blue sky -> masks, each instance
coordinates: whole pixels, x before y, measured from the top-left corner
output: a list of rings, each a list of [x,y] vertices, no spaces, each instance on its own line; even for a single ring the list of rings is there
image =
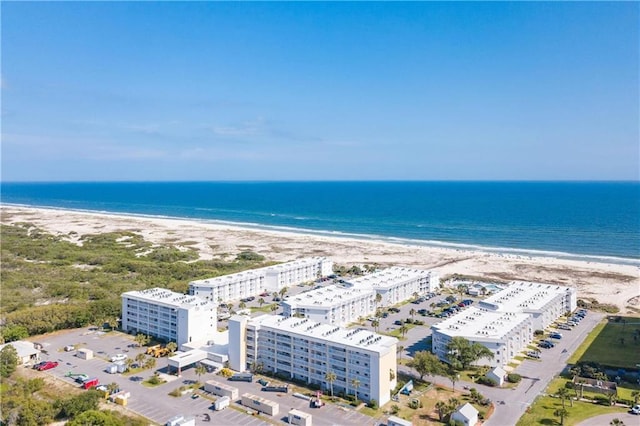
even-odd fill
[[[2,180],[10,181],[201,180],[639,180],[639,3],[254,3],[20,3],[2,3]]]

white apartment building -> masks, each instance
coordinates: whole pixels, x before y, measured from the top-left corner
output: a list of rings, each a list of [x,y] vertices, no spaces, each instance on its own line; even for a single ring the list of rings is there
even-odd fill
[[[355,287],[371,288],[381,295],[382,299],[379,306],[387,306],[399,303],[409,299],[413,297],[415,293],[422,295],[436,290],[439,286],[439,277],[435,271],[427,271],[416,269],[400,267],[392,267],[374,273],[353,279],[348,281],[347,285]]]
[[[576,309],[577,305],[577,294],[575,288],[568,287],[551,284],[524,282],[517,281],[512,283],[503,290],[480,302],[478,306],[491,310],[502,312],[521,312],[531,315],[534,329],[545,329],[559,317]]]
[[[366,317],[375,314],[375,291],[370,288],[353,287],[347,288],[334,285],[325,287],[292,296],[282,303],[283,315],[287,317],[294,316],[302,316],[318,322],[343,326],[356,321],[361,317]]]
[[[122,329],[126,332],[141,333],[169,341],[174,341],[179,345],[186,343],[205,341],[212,339],[217,331],[217,305],[213,302],[202,299],[198,297],[182,294],[159,288],[152,288],[147,290],[126,292],[122,294]]]
[[[266,267],[218,277],[189,282],[189,294],[202,297],[212,301],[225,302],[258,295],[264,292],[275,292],[285,287],[315,280],[320,277],[331,275],[333,271],[333,261],[323,257],[310,257],[296,260],[282,264]]]
[[[396,387],[396,349],[397,339],[387,336],[383,336],[364,329],[351,330],[310,320],[306,318],[286,317],[279,315],[263,315],[252,319],[242,316],[234,316],[229,321],[229,360],[232,370],[244,371],[248,368],[259,366],[263,371],[286,374],[291,378],[319,386],[327,391],[332,387],[325,379],[327,373],[332,372],[337,376],[333,384],[333,393],[355,394],[354,379],[358,382],[357,390],[358,398],[367,401],[374,399],[382,405],[390,400],[390,392]]]
[[[481,359],[477,363],[481,365],[504,366],[515,356],[526,347],[533,337],[533,328],[530,315],[522,313],[489,311],[481,308],[471,307],[431,327],[432,333],[432,352],[438,356],[442,361],[447,361],[447,345],[452,338],[456,336],[464,337],[473,343],[477,342],[487,347],[494,355],[494,359]]]
[[[577,296],[574,288],[548,284],[524,282],[513,282],[507,287],[479,303],[477,308],[469,308],[439,323],[432,326],[433,345],[432,350],[441,360],[446,361],[446,345],[453,336],[461,336],[471,341],[483,344],[493,352],[495,357],[493,361],[483,360],[478,363],[502,367],[531,341],[535,330],[544,329],[559,317],[576,309],[577,305]]]

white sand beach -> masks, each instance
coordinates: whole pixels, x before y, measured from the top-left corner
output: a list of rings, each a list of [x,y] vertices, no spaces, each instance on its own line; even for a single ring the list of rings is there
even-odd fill
[[[441,277],[456,274],[502,280],[522,280],[561,284],[576,287],[580,297],[596,298],[600,303],[616,304],[624,314],[640,308],[640,270],[639,266],[542,257],[535,257],[467,250],[397,244],[379,241],[312,235],[270,230],[254,229],[188,220],[143,217],[12,206],[1,206],[2,224],[28,222],[50,233],[62,236],[78,244],[82,235],[126,230],[138,233],[154,244],[184,245],[197,250],[201,259],[231,258],[241,251],[252,250],[274,261],[287,261],[306,256],[326,256],[339,264],[376,264],[382,266],[395,265],[437,270]]]

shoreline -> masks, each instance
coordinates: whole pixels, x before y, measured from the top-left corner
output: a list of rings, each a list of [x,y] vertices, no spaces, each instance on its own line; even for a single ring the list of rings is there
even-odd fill
[[[125,230],[138,233],[153,244],[168,244],[196,250],[202,260],[231,257],[244,250],[255,251],[271,261],[287,261],[306,256],[325,256],[340,264],[374,264],[382,266],[394,265],[438,270],[441,277],[455,274],[500,281],[519,280],[554,283],[576,287],[580,297],[594,298],[600,302],[617,305],[623,314],[640,308],[640,262],[617,263],[612,261],[592,260],[583,256],[571,258],[495,252],[484,249],[456,248],[391,241],[380,239],[357,238],[349,235],[328,235],[279,229],[268,229],[194,218],[179,218],[37,207],[3,204],[0,208],[3,224],[28,222],[50,233],[62,236],[78,245],[82,235]]]
[[[469,251],[508,256],[520,256],[530,258],[548,258],[612,264],[628,265],[640,267],[640,258],[623,257],[606,255],[582,254],[558,251],[550,251],[535,249],[489,246],[485,246],[477,244],[457,243],[433,240],[423,240],[401,237],[388,236],[373,234],[362,234],[339,231],[319,230],[279,225],[268,225],[250,222],[237,222],[218,219],[211,219],[192,217],[186,217],[100,210],[78,209],[49,206],[40,206],[10,203],[3,203],[0,207],[51,210],[55,211],[72,212],[80,214],[99,215],[136,218],[143,219],[172,220],[186,222],[193,222],[205,225],[219,226],[236,230],[247,230],[322,237],[380,243],[462,251]]]

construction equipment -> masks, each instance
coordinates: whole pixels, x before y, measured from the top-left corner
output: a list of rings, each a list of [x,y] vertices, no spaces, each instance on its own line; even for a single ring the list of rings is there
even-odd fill
[[[148,355],[153,355],[153,353],[162,346],[160,344],[156,344],[158,345],[151,346],[147,348],[146,353]]]

